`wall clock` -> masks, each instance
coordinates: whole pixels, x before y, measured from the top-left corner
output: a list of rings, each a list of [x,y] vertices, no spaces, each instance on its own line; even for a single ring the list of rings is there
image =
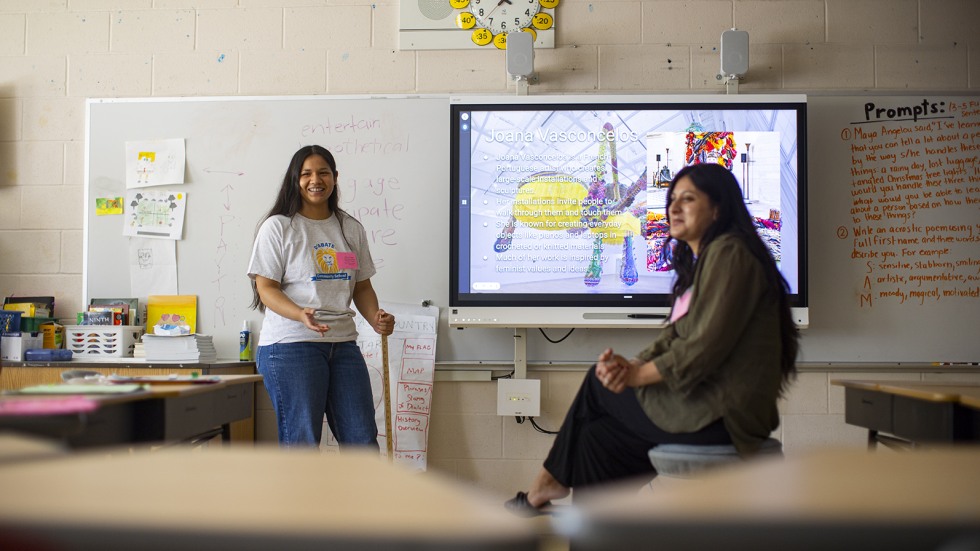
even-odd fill
[[[530,32],[536,41],[538,32],[551,30],[554,25],[553,9],[558,5],[559,0],[447,0],[457,13],[456,18],[456,25],[463,30],[471,30],[471,41],[478,46],[485,46],[492,43],[499,49],[506,49],[506,35],[511,32]]]
[[[506,35],[511,32],[528,32],[533,35],[535,48],[554,48],[555,9],[561,0],[403,0],[400,5],[399,47],[404,50],[479,48],[492,45],[500,49],[506,49]]]

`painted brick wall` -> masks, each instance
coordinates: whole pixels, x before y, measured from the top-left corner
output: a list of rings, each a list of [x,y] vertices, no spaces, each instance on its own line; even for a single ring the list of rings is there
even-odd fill
[[[60,316],[81,309],[85,97],[399,93],[512,92],[501,51],[401,51],[397,50],[398,1],[389,0],[0,0],[0,294],[56,294]],[[739,88],[748,92],[792,91],[804,93],[914,90],[967,91],[980,89],[980,39],[975,31],[980,5],[976,0],[562,0],[554,50],[537,50],[534,64],[540,79],[533,92],[718,92],[719,35],[731,26],[750,32],[750,70]],[[506,496],[524,485],[547,451],[551,438],[495,414],[495,387],[490,383],[440,382],[434,392],[430,466]],[[943,378],[956,375],[897,372],[889,374],[805,372],[782,405],[784,421],[780,434],[788,453],[824,445],[863,446],[863,432],[843,423],[843,393],[828,381],[841,377]],[[574,371],[532,374],[543,379],[543,426],[557,427],[583,373]],[[261,440],[275,441],[275,423],[265,402],[256,421]]]

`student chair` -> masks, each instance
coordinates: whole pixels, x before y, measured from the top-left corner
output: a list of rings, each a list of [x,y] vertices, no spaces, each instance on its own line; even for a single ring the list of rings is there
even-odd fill
[[[695,478],[705,471],[724,465],[735,463],[742,460],[733,445],[698,445],[676,444],[663,444],[651,448],[648,453],[650,460],[657,472],[658,477],[685,479]],[[769,457],[776,456],[783,457],[781,442],[774,438],[769,438],[763,442],[755,457]]]

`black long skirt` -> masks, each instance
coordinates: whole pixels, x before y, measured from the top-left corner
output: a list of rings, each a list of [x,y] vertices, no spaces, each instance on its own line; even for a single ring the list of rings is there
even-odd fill
[[[618,394],[607,390],[596,377],[594,364],[587,374],[563,422],[553,445],[544,463],[544,468],[561,484],[570,488],[587,487],[646,475],[652,477],[655,471],[648,457],[648,451],[656,445],[669,443],[688,444],[732,444],[721,418],[694,433],[672,433],[665,431],[652,422],[642,409],[634,392],[630,388]]]

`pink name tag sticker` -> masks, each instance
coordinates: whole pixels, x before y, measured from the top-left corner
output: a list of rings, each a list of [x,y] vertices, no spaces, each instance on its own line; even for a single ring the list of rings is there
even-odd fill
[[[351,252],[337,252],[336,254],[338,266],[339,269],[358,269],[358,261],[355,253]]]
[[[677,299],[671,312],[670,322],[672,323],[684,316],[688,311],[689,306],[692,294],[692,290],[688,289]]]

